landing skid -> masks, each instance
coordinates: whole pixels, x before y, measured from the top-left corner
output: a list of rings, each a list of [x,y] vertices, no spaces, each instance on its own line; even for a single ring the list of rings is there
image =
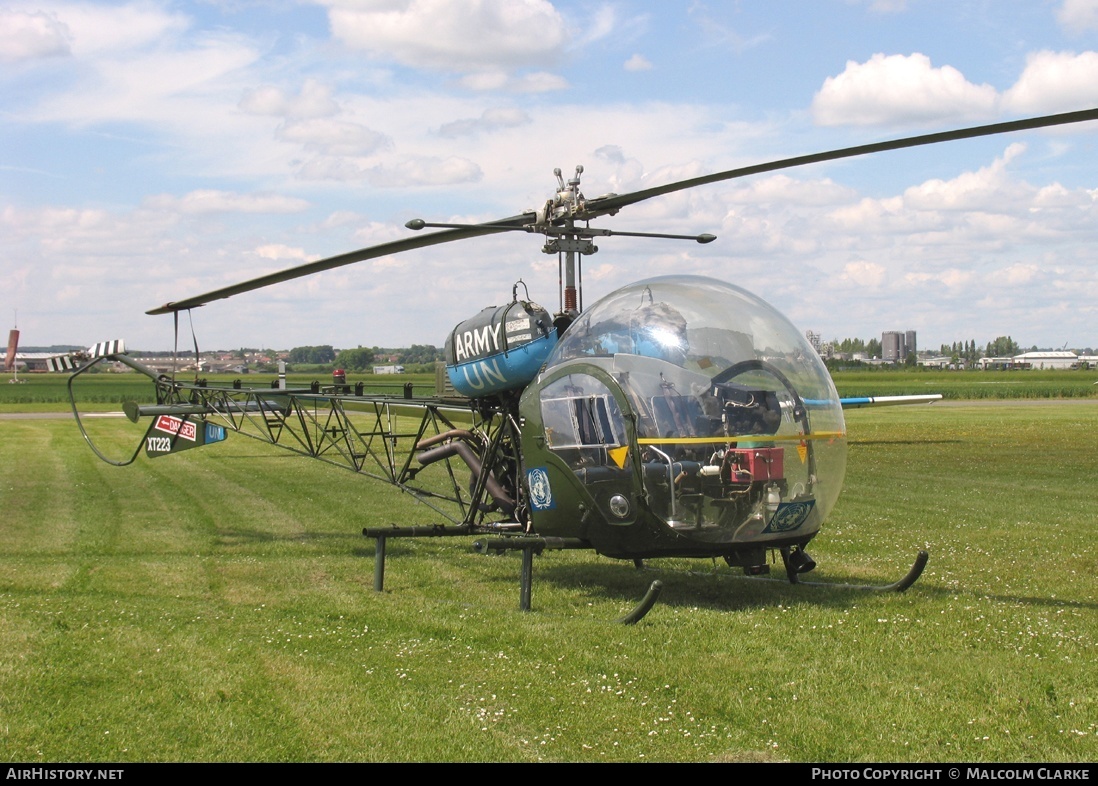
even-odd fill
[[[794,552],[787,548],[780,550],[786,570],[788,579],[790,583],[799,585],[831,588],[889,592],[902,592],[909,588],[920,578],[928,561],[928,552],[920,549],[912,566],[906,575],[896,582],[886,585],[866,585],[803,581],[795,567],[791,556]]]
[[[487,553],[495,551],[518,550],[522,551],[522,564],[520,576],[520,611],[530,611],[532,580],[532,561],[534,554],[539,554],[546,549],[589,549],[591,544],[579,539],[530,537],[511,537],[489,540],[482,540],[474,543],[474,549],[482,553]],[[661,581],[655,580],[650,585],[644,597],[630,612],[614,621],[626,625],[633,625],[643,619],[656,603],[661,593],[663,585]],[[638,567],[643,566],[643,561],[635,560]]]
[[[473,545],[475,550],[482,553],[509,551],[521,551],[519,610],[528,612],[531,608],[533,576],[533,556],[546,550],[589,549],[590,544],[580,539],[515,535],[506,537],[477,540]],[[384,582],[387,539],[394,537],[436,537],[467,536],[474,533],[473,528],[464,526],[450,527],[436,526],[402,528],[365,528],[362,535],[375,539],[374,590],[381,593],[384,589]],[[615,621],[630,626],[640,621],[650,611],[657,601],[662,590],[662,582],[655,580],[651,584],[646,594],[634,609]],[[638,568],[644,563],[637,559]]]
[[[473,543],[474,550],[483,553],[510,551],[521,551],[519,610],[530,611],[533,577],[533,557],[547,550],[590,549],[590,543],[576,538],[542,537],[528,535],[513,535],[478,540]],[[928,553],[924,550],[919,551],[915,561],[906,575],[897,582],[881,586],[802,581],[799,576],[816,565],[800,548],[781,548],[780,552],[785,566],[789,583],[797,585],[861,590],[903,592],[915,583],[921,575],[928,561]],[[374,591],[383,592],[387,541],[391,537],[435,537],[468,536],[476,531],[468,526],[449,527],[438,525],[425,527],[363,529],[363,535],[375,539]],[[644,618],[657,602],[662,591],[663,583],[656,579],[650,585],[644,597],[630,612],[614,621],[626,625],[635,624]],[[634,559],[636,569],[645,569],[643,559]],[[773,579],[754,578],[758,581],[778,581]]]
[[[654,580],[651,584],[646,594],[639,604],[630,612],[614,622],[628,625],[636,624],[650,611],[657,601],[662,591],[662,582],[658,580]]]

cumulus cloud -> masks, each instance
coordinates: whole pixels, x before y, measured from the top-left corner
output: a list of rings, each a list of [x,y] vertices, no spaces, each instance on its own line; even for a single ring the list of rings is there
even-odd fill
[[[1028,283],[1039,278],[1041,271],[1035,264],[1016,263],[998,271],[991,278],[991,282],[1000,282],[1005,283],[1011,286],[1015,286]]]
[[[280,140],[299,144],[309,151],[332,156],[364,156],[372,154],[391,145],[389,138],[385,135],[360,124],[328,118],[320,118],[286,123],[277,130],[276,135]]]
[[[30,12],[6,10],[0,10],[0,62],[11,62],[66,55],[71,53],[70,44],[71,34],[67,26],[53,15],[42,12]]]
[[[182,13],[171,13],[151,3],[137,2],[125,4],[54,4],[48,14],[65,32],[73,54],[79,57],[120,54],[140,49],[186,31],[191,23]]]
[[[631,72],[647,71],[653,69],[653,64],[643,56],[638,53],[632,55],[623,65],[624,70]]]
[[[633,28],[644,23],[644,15],[633,19],[622,19],[614,6],[609,4],[594,6],[593,12],[590,16],[580,27],[581,31],[580,38],[576,43],[580,46],[585,46],[613,35],[620,35],[623,29]]]
[[[567,81],[558,75],[546,72],[533,72],[514,76],[502,70],[490,70],[468,74],[460,79],[459,83],[467,89],[480,92],[491,91],[530,94],[562,90],[568,87]]]
[[[624,151],[619,145],[603,145],[595,150],[595,155],[602,160],[615,164],[622,164],[625,160]]]
[[[1010,162],[1022,154],[1026,148],[1024,144],[1014,143],[1007,148],[1003,156],[995,160],[992,165],[981,168],[974,172],[965,172],[950,180],[932,179],[904,191],[904,203],[906,207],[922,210],[1000,210],[1024,197],[1028,198],[1032,193],[1032,189],[1008,177],[1006,169]]]
[[[888,277],[888,272],[885,267],[879,264],[862,260],[858,260],[844,265],[841,277],[844,281],[859,287],[878,288],[884,284]]]
[[[1021,115],[1074,110],[1095,105],[1098,101],[1098,52],[1090,51],[1080,53],[1041,51],[1028,55],[1025,68],[1013,86],[1001,94],[988,84],[976,85],[968,82],[960,71],[950,66],[934,67],[926,56],[918,53],[909,56],[876,54],[865,63],[848,62],[842,74],[827,78],[812,100],[813,119],[821,125],[883,125],[908,122],[925,123],[939,120],[978,119],[991,116],[1001,110]]]
[[[373,185],[381,187],[394,187],[440,185],[448,185],[475,182],[481,179],[482,173],[480,167],[475,163],[467,159],[458,157],[438,158],[430,157],[416,157],[369,169],[366,175],[369,182]]]
[[[512,92],[533,93],[542,93],[566,89],[569,85],[566,79],[558,75],[546,72],[532,72],[516,77],[512,82],[509,88]]]
[[[308,119],[332,116],[338,112],[339,107],[332,97],[330,89],[313,79],[306,80],[298,95],[288,95],[280,88],[270,85],[265,85],[246,91],[238,105],[241,109],[250,114],[273,116],[295,119]]]
[[[952,268],[935,275],[934,279],[938,281],[950,290],[960,290],[966,287],[974,278],[974,274],[970,271],[966,271],[954,268]]]
[[[1098,29],[1098,0],[1064,0],[1063,4],[1056,14],[1057,20],[1065,30],[1071,33],[1081,33],[1085,31]]]
[[[494,108],[486,110],[482,115],[482,120],[484,124],[492,128],[515,127],[525,125],[531,122],[531,118],[524,110],[516,108]]]
[[[204,37],[180,50],[166,43],[164,47],[129,53],[108,53],[94,57],[75,56],[72,84],[36,105],[23,108],[20,113],[28,120],[42,122],[64,121],[84,125],[121,120],[162,124],[176,132],[192,130],[208,134],[215,122],[210,113],[222,111],[227,105],[209,100],[211,94],[223,90],[240,95],[233,83],[233,78],[257,60],[259,52],[240,39]]]
[[[397,188],[448,185],[476,182],[482,178],[482,171],[477,164],[467,159],[458,157],[441,158],[421,156],[370,166],[363,165],[351,159],[330,157],[318,157],[301,166],[298,177],[305,180],[328,180],[342,182],[366,182],[378,188]]]
[[[961,72],[951,66],[933,67],[929,58],[921,54],[887,56],[879,53],[863,64],[849,60],[843,73],[834,77],[828,77],[813,99],[812,111],[815,121],[822,125],[883,125],[906,122],[928,122],[946,118],[989,116],[995,109],[998,93],[989,85],[976,85],[967,81]]]
[[[275,261],[282,260],[291,260],[308,261],[312,258],[302,249],[298,247],[292,247],[282,244],[265,244],[254,248],[254,254],[258,257]]]
[[[144,205],[149,208],[188,214],[229,213],[273,213],[278,214],[302,212],[310,206],[307,200],[270,194],[241,194],[219,190],[205,189],[193,191],[181,197],[165,194],[146,198]]]
[[[300,166],[296,174],[298,179],[305,181],[329,181],[349,183],[363,181],[366,176],[364,168],[352,160],[336,157],[318,156],[307,161]]]
[[[448,138],[455,138],[472,135],[504,128],[513,128],[529,124],[531,120],[530,116],[523,110],[516,108],[494,108],[485,110],[478,118],[465,118],[441,125],[438,132],[440,136]]]
[[[1025,70],[1015,84],[1003,94],[1004,108],[1021,113],[1051,112],[1073,110],[1094,106],[1098,101],[1098,52],[1088,51],[1082,53],[1041,51],[1028,55]]]
[[[147,255],[164,253],[173,246],[163,238],[176,225],[177,217],[159,211],[139,210],[127,214],[98,209],[79,209],[49,206],[40,208],[14,210],[10,208],[0,212],[0,244],[9,250],[10,274],[29,265],[32,285],[47,276],[55,280],[66,280],[66,274],[58,272],[58,265],[80,269],[71,278],[77,277],[86,269],[124,268],[132,266],[133,260]]]
[[[358,2],[350,0],[327,0],[329,21],[333,37],[350,47],[409,66],[461,73],[486,69],[508,69],[553,63],[567,43],[567,32],[563,18],[547,0],[419,0]]]
[[[851,199],[855,193],[852,189],[838,185],[828,179],[818,180],[797,180],[785,174],[779,174],[753,180],[732,192],[730,196],[737,204],[758,205],[778,204],[783,205],[806,205],[826,207],[845,202]]]
[[[361,214],[354,211],[346,210],[338,210],[326,216],[316,227],[322,231],[328,231],[335,228],[363,223],[364,219]]]

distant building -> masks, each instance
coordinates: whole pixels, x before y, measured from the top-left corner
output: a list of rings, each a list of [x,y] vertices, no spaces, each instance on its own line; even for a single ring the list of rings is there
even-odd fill
[[[1087,368],[1092,367],[1092,359],[1085,356],[1078,356],[1072,351],[1032,351],[1009,357],[1001,357],[981,358],[978,362],[979,368],[996,370],[1011,369],[1031,369],[1042,370]]]
[[[887,361],[894,362],[898,362],[902,360],[904,347],[904,334],[897,331],[887,331],[882,334],[882,358]]]
[[[919,360],[918,365],[928,368],[935,368],[944,369],[949,368],[952,364],[952,360],[950,357],[942,356],[936,356],[932,357],[927,357]]]
[[[916,339],[916,331],[910,330],[904,332],[898,331],[887,331],[882,334],[882,359],[887,362],[903,363],[909,355],[913,356],[917,354]]]
[[[842,358],[835,350],[835,345],[831,342],[826,342],[822,339],[821,335],[811,330],[806,330],[805,335],[808,342],[816,352],[822,359],[850,359],[848,358]]]
[[[1018,368],[1041,369],[1069,369],[1078,367],[1079,357],[1072,351],[1035,351],[1021,354],[1012,358],[1014,366]]]
[[[48,358],[55,357],[58,353],[20,352],[15,353],[15,366],[18,371],[37,372],[44,372],[48,370],[47,361]],[[0,366],[6,365],[7,358],[6,353],[0,353]]]

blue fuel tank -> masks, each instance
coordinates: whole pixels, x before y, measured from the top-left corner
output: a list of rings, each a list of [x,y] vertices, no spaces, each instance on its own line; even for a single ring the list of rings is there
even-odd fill
[[[557,332],[547,311],[536,303],[517,300],[505,306],[484,308],[480,313],[456,326],[448,338],[445,348],[446,365],[450,383],[459,394],[472,398],[481,398],[524,387],[534,378],[557,341]]]

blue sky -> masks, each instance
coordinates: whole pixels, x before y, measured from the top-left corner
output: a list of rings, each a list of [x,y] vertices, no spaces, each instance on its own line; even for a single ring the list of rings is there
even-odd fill
[[[0,5],[0,289],[27,346],[124,338],[135,349],[172,345],[172,318],[145,316],[146,309],[293,265],[404,236],[406,220],[482,221],[516,214],[545,200],[554,190],[553,168],[584,166],[583,191],[591,197],[778,158],[926,132],[1098,106],[1098,0],[1039,1],[819,0],[812,2],[572,2],[540,0],[375,0],[84,3],[15,1]],[[780,308],[798,327],[829,339],[917,329],[922,347],[1009,334],[1024,345],[1098,347],[1098,122],[1077,127],[953,143],[759,176],[654,199],[596,223],[615,230],[717,234],[713,245],[611,237],[583,264],[586,303],[641,277],[675,272],[714,276],[744,286]],[[452,326],[486,306],[507,302],[519,277],[542,305],[557,309],[557,266],[537,238],[513,232],[366,262],[197,308],[191,318],[201,348],[442,344]]]

